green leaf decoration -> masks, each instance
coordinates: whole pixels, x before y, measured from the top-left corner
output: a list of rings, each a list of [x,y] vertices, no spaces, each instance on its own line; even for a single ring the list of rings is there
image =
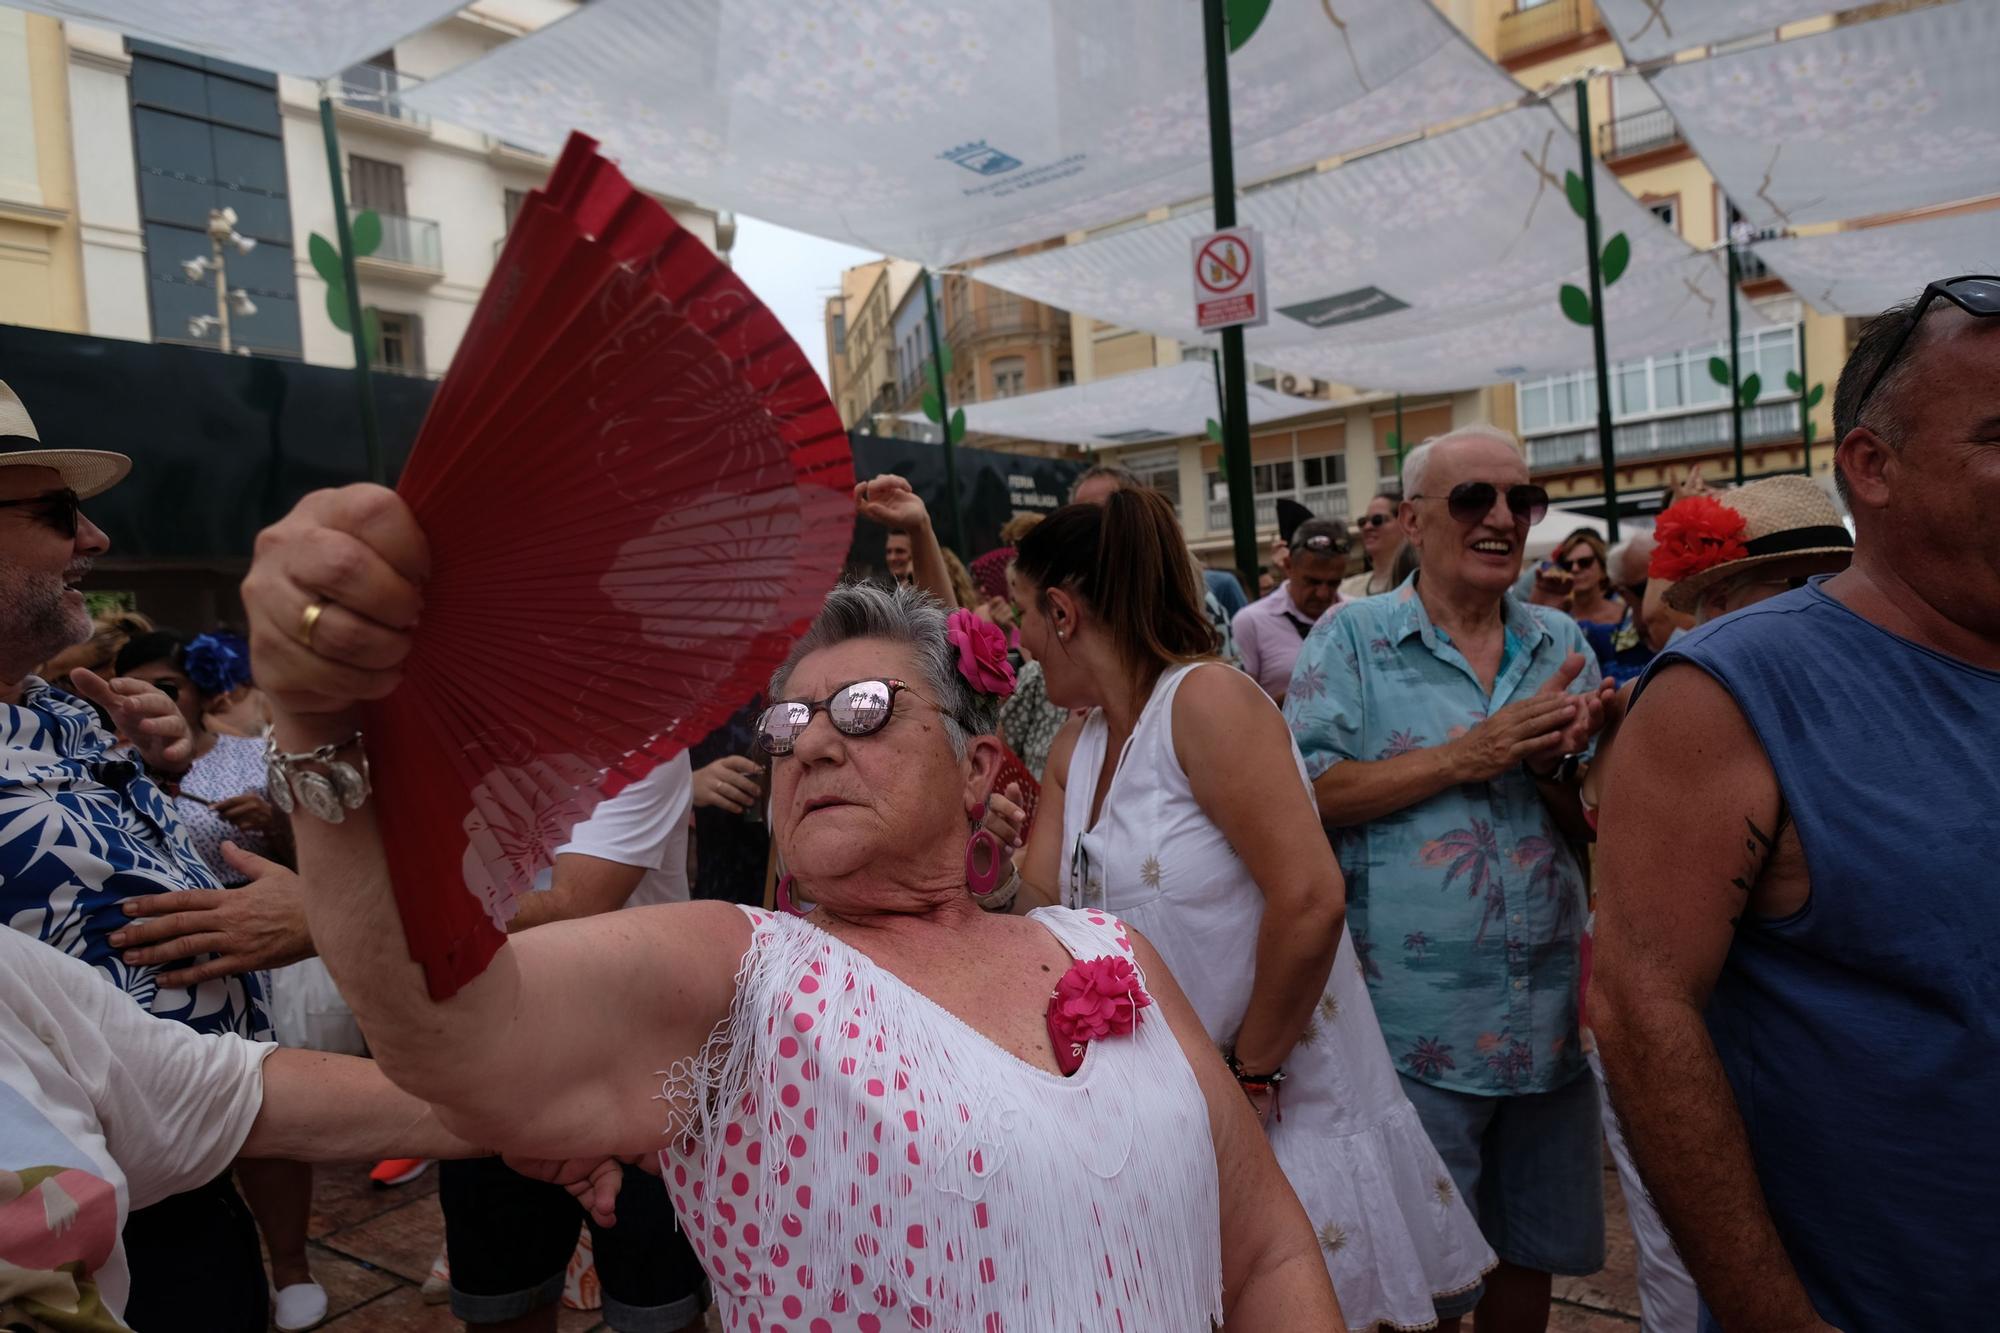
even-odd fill
[[[962,407],[953,411],[950,427],[949,438],[954,442],[962,440],[966,432],[966,414]]]
[[[1401,444],[1398,432],[1391,430],[1386,435],[1386,446],[1393,453],[1401,454]]]
[[[921,408],[926,417],[933,422],[938,422],[942,420],[942,408],[939,396],[934,389],[927,389],[924,393],[921,400]]]
[[[1206,420],[1206,432],[1209,439],[1218,443],[1222,442],[1222,429],[1220,424],[1214,417]]]
[[[1626,271],[1631,255],[1631,248],[1627,236],[1621,232],[1610,239],[1603,251],[1600,264],[1602,284],[1607,287],[1613,283]]]
[[[1794,371],[1787,371],[1784,378],[1787,388],[1794,393],[1802,392],[1803,382],[1798,372]]]
[[[1565,192],[1573,211],[1579,219],[1586,219],[1587,213],[1583,181],[1573,170],[1565,174]]]
[[[1227,0],[1226,7],[1227,26],[1231,53],[1241,49],[1254,35],[1271,8],[1272,0]]]
[[[948,375],[953,373],[954,364],[952,351],[950,345],[940,343],[938,362],[944,374]]]
[[[1708,364],[1711,378],[1718,385],[1726,387],[1731,383],[1730,371],[1728,362],[1719,356],[1712,356]]]
[[[374,307],[367,307],[362,311],[364,344],[371,364],[380,359],[381,331],[379,313]]]
[[[372,210],[365,210],[355,215],[352,221],[350,234],[356,258],[374,254],[381,244],[383,233],[382,223],[379,214]]]
[[[336,283],[327,287],[326,298],[326,306],[328,318],[335,328],[344,333],[352,331],[348,306],[343,285]]]
[[[1824,397],[1825,391],[1824,382],[1813,386],[1806,394],[1804,399],[1805,405],[1809,410],[1817,407]]]
[[[1760,395],[1762,384],[1760,375],[1752,372],[1742,383],[1740,393],[1741,403],[1747,407],[1755,404]]]
[[[1804,442],[1809,446],[1817,435],[1817,423],[1811,419],[1807,419],[1804,424],[1803,433]]]
[[[1564,284],[1560,291],[1560,303],[1563,313],[1576,324],[1588,326],[1592,323],[1591,301],[1585,292],[1573,284]]]
[[[312,233],[309,238],[308,248],[311,265],[320,278],[330,285],[339,286],[344,281],[338,253],[333,244],[320,234]]]

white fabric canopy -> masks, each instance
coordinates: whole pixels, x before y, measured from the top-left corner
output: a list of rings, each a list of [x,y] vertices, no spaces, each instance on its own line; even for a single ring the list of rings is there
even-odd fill
[[[8,0],[9,4],[64,20],[107,28],[138,38],[258,69],[315,78],[330,77],[381,52],[460,9],[466,0],[313,0],[305,4],[265,0]]]
[[[1246,345],[1258,359],[1281,365],[1278,349],[1402,343],[1458,329],[1472,311],[1528,293],[1534,306],[1560,324],[1557,290],[1564,281],[1579,282],[1587,260],[1584,227],[1565,196],[1564,179],[1579,163],[1574,135],[1549,108],[1538,104],[1251,193],[1239,205],[1239,221],[1259,227],[1264,246],[1271,322],[1246,331]],[[1190,240],[1213,226],[1206,209],[978,268],[976,278],[1043,302],[1185,341],[1204,340],[1194,321]],[[1604,240],[1622,231],[1633,247],[1628,284],[1691,255],[1685,243],[1627,195],[1608,172],[1598,172],[1598,202]]]
[[[1888,17],[1723,56],[1665,66],[1650,78],[1684,134],[1740,212],[1755,226],[1843,221],[1983,196],[2000,187],[2000,82],[1993,71],[2000,46],[2000,3],[1969,0]]]
[[[1804,300],[1823,313],[1867,317],[1916,296],[1932,281],[1968,273],[2000,273],[2000,206],[1983,211],[1808,237],[1786,238],[1756,244],[1751,249]]]
[[[1213,365],[1205,358],[1021,396],[965,405],[968,432],[1094,447],[1203,435],[1208,420],[1220,418]],[[1249,415],[1253,427],[1329,410],[1337,405],[1329,401],[1300,398],[1252,383],[1248,387]],[[907,414],[906,421],[923,422],[921,414]]]
[[[1193,0],[1035,0],[947,8],[921,0],[598,0],[572,15],[414,91],[409,103],[438,117],[550,151],[572,127],[593,135],[645,186],[933,265],[996,253],[1208,194],[1210,174],[1200,3]],[[1259,31],[1230,59],[1236,176],[1246,183],[1514,100],[1521,91],[1428,4],[1401,0],[1274,4]]]
[[[1403,338],[1301,344],[1260,353],[1258,359],[1282,369],[1339,383],[1404,392],[1438,391],[1573,371],[1594,364],[1591,328],[1571,322],[1559,309],[1553,283],[1460,311],[1448,327]],[[1679,260],[1629,274],[1606,293],[1607,354],[1611,362],[1670,351],[1727,337],[1727,274],[1720,255],[1690,254]],[[1741,326],[1746,333],[1768,325],[1750,302],[1740,305]],[[1581,267],[1567,277],[1580,286],[1586,281]]]
[[[1596,0],[1599,15],[1611,30],[1629,61],[1636,63],[1756,34],[1767,34],[1784,25],[1825,14],[1855,4],[1858,0]]]

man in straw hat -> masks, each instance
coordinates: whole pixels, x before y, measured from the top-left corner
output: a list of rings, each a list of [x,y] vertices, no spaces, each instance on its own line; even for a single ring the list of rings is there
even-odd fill
[[[168,695],[136,679],[105,680],[82,668],[58,685],[33,675],[36,665],[89,638],[94,627],[78,585],[110,541],[80,507],[127,475],[130,458],[110,451],[46,447],[19,397],[0,382],[0,922],[93,965],[151,1013],[205,1033],[229,1032],[256,1039],[270,1038],[261,980],[247,969],[303,957],[294,944],[254,954],[250,941],[308,939],[295,879],[277,867],[255,884],[226,893],[183,832],[161,785],[187,771],[193,752],[187,724]],[[226,1172],[207,1186],[132,1213],[124,1233],[133,1286],[126,1318],[141,1329],[264,1329],[267,1293],[254,1226]],[[213,899],[213,908],[176,914],[205,924],[171,926],[172,932],[197,931],[176,949],[132,949],[128,903]],[[212,974],[211,950],[245,957],[230,975]],[[104,728],[86,699],[102,707],[131,746]],[[201,1300],[187,1300],[189,1273],[199,1270]]]
[[[1604,786],[1593,1021],[1610,1090],[1645,1181],[1718,1326],[1729,1331],[1924,1329],[1976,1324],[1989,1306],[2000,1219],[1989,1197],[2000,1172],[2000,1138],[1966,1128],[1989,1122],[2000,1099],[2000,907],[1990,847],[2000,756],[2000,386],[2000,277],[1948,279],[1864,327],[1835,393],[1836,467],[1856,525],[1851,567],[1707,622],[1664,652],[1640,688]],[[1806,495],[1722,496],[1745,521],[1732,538],[1743,551],[1677,581],[1682,603],[1727,611],[1839,544],[1825,515],[1805,512]]]

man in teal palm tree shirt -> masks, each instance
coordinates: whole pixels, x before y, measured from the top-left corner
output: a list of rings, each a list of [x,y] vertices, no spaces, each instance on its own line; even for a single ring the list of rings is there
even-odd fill
[[[1421,556],[1421,570],[1392,595],[1356,603],[1317,626],[1302,647],[1285,707],[1349,885],[1349,925],[1392,1058],[1446,1166],[1502,1260],[1483,1293],[1438,1305],[1447,1328],[1478,1300],[1481,1330],[1544,1327],[1552,1273],[1590,1273],[1601,1265],[1603,1242],[1597,1094],[1579,1047],[1577,1006],[1585,887],[1567,838],[1583,834],[1575,792],[1578,768],[1604,715],[1599,668],[1573,619],[1512,597],[1527,530],[1548,506],[1512,439],[1489,428],[1465,428],[1411,452],[1398,517]]]

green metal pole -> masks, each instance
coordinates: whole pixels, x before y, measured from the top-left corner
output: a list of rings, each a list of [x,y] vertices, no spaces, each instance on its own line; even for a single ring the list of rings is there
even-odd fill
[[[948,496],[947,523],[948,546],[964,561],[970,554],[964,542],[957,464],[946,384],[946,377],[932,275],[927,268],[922,274],[932,355],[933,381],[939,407],[939,420],[943,433],[943,455]]]
[[[1395,398],[1395,436],[1396,440],[1395,455],[1399,473],[1407,447],[1404,435],[1403,408],[1403,397],[1399,392]]]
[[[1254,485],[1251,466],[1247,393],[1247,376],[1243,332],[1239,325],[1222,330],[1222,358],[1224,385],[1223,452],[1226,469],[1235,560],[1249,588],[1257,587],[1258,561]],[[1228,74],[1228,36],[1225,0],[1203,0],[1203,10],[1215,224],[1218,230],[1237,225]]]
[[[1731,430],[1735,483],[1740,486],[1744,483],[1746,475],[1742,416],[1741,376],[1739,366],[1739,295],[1740,273],[1735,241],[1732,237],[1727,240],[1727,260],[1729,331],[1730,345],[1729,349]]]
[[[1594,162],[1590,133],[1587,79],[1575,81],[1576,115],[1588,254],[1588,276],[1598,400],[1598,431],[1602,468],[1608,541],[1615,544],[1619,539],[1619,526],[1614,433],[1612,424],[1600,262],[1599,224],[1595,207]]]
[[[1811,388],[1807,375],[1806,346],[1806,321],[1802,316],[1798,325],[1797,343],[1800,412],[1800,428],[1803,457],[1803,473],[1809,478],[1812,474],[1810,409],[1807,404],[1807,397]]]
[[[335,224],[355,362],[354,375],[369,477],[375,484],[389,484],[370,380],[369,352],[357,276],[333,104],[330,96],[324,89],[319,110],[328,160]]]

